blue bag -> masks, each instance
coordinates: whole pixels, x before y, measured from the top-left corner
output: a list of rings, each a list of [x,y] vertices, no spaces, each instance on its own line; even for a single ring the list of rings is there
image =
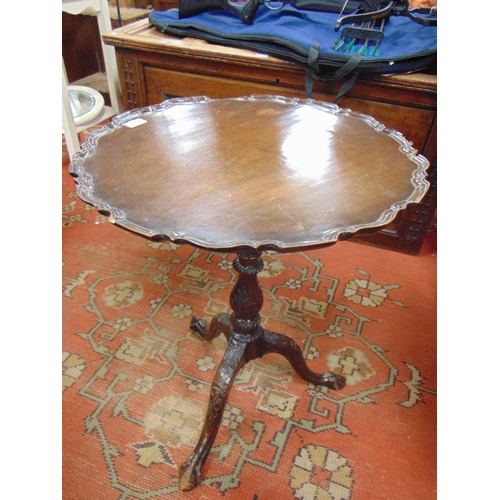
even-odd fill
[[[381,74],[404,73],[419,71],[435,64],[437,60],[437,27],[420,24],[402,16],[389,16],[383,29],[383,39],[377,44],[372,40],[342,40],[343,30],[335,31],[334,27],[339,17],[338,13],[299,10],[288,3],[279,10],[270,10],[260,4],[252,24],[246,24],[228,11],[209,11],[179,20],[177,8],[167,11],[153,11],[149,17],[150,24],[162,32],[174,36],[199,38],[216,44],[248,49],[304,65],[306,69],[306,96],[311,98],[314,80],[330,81],[347,78],[337,96],[337,100],[351,88],[359,74]],[[345,48],[339,51],[339,44]],[[349,51],[344,51],[349,45]]]

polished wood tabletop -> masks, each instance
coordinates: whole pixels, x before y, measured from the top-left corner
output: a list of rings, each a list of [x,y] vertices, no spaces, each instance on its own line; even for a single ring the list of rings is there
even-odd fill
[[[370,117],[318,101],[261,96],[229,99],[185,98],[168,100],[161,104],[124,113],[115,117],[112,123],[91,134],[71,163],[70,170],[76,181],[79,196],[110,216],[112,222],[148,237],[189,243],[211,249],[233,249],[243,247],[283,250],[335,242],[339,238],[363,229],[377,228],[390,222],[407,204],[420,201],[428,188],[426,177],[427,160],[418,154],[401,134],[385,127]]]

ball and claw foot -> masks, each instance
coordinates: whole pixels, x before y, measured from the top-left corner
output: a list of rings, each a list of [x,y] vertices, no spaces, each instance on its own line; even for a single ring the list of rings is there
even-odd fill
[[[213,317],[209,325],[208,325],[206,321],[198,317],[194,316],[191,321],[191,329],[199,334],[205,340],[209,341],[221,334],[224,334],[229,341],[232,330],[230,320],[230,314],[222,313]]]
[[[190,328],[194,331],[198,333],[204,338],[208,335],[208,326],[206,322],[206,321],[201,318],[197,317],[193,317],[191,321]]]
[[[201,466],[199,465],[198,467],[194,466],[190,460],[189,460],[179,468],[178,475],[178,483],[180,491],[188,491],[198,486],[200,478],[200,472]]]
[[[319,385],[322,385],[334,390],[339,390],[345,387],[346,383],[346,379],[338,374],[331,372],[322,375],[323,381],[315,382]]]

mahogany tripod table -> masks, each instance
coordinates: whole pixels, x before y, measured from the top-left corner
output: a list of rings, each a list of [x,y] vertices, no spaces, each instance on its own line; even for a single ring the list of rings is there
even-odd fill
[[[275,95],[231,99],[185,98],[168,100],[161,104],[119,114],[110,124],[91,134],[74,157],[70,167],[80,197],[110,217],[111,222],[155,241],[166,239],[212,250],[237,253],[233,266],[239,276],[230,296],[231,314],[218,314],[208,324],[194,316],[190,327],[207,340],[224,333],[229,343],[213,382],[205,422],[198,444],[179,472],[179,488],[186,491],[198,485],[201,467],[213,444],[234,379],[245,363],[269,353],[279,353],[289,361],[296,373],[309,382],[338,390],[345,386],[345,378],[334,373],[316,374],[309,369],[299,346],[287,336],[269,331],[260,326],[259,312],[263,304],[263,294],[256,275],[263,269],[262,251],[291,252],[334,243],[358,231],[374,230],[388,223],[409,203],[419,203],[429,186],[426,178],[427,160],[418,154],[401,134],[385,127],[370,117],[312,100],[286,99]]]

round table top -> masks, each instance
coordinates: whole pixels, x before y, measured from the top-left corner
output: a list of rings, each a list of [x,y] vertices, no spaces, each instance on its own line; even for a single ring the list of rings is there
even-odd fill
[[[91,134],[74,157],[70,167],[80,197],[109,216],[112,222],[147,237],[189,243],[209,249],[237,249],[242,247],[281,250],[333,243],[339,238],[360,230],[382,226],[393,220],[399,210],[422,199],[429,185],[425,179],[428,163],[401,134],[385,127],[370,117],[313,100],[289,99],[273,96],[252,97],[231,99],[185,98],[168,100],[161,104],[120,114],[110,124]]]

